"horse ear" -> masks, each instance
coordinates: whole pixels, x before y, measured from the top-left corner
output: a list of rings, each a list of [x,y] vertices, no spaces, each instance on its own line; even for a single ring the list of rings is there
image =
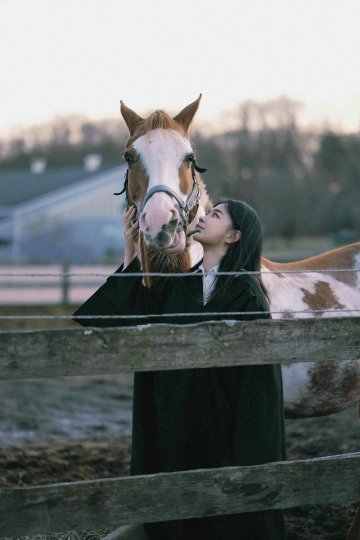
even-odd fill
[[[120,104],[120,111],[127,126],[131,135],[132,135],[139,124],[141,122],[144,120],[131,109],[125,105],[123,101],[121,99]]]
[[[197,111],[202,95],[201,93],[198,98],[193,102],[187,106],[179,113],[173,119],[183,126],[187,132],[193,119]]]

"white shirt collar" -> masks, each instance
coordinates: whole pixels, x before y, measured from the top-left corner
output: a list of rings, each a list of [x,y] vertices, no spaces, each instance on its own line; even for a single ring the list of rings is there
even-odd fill
[[[207,274],[205,274],[205,270],[203,264],[201,264],[198,269],[202,271],[203,291],[203,301],[204,305],[206,304],[213,290],[215,284],[216,278],[216,273],[218,272],[219,266],[220,265],[216,265],[211,268]]]
[[[206,277],[210,275],[213,275],[217,273],[219,268],[219,265],[216,265],[211,268],[207,274],[205,274],[205,269],[203,264],[202,262],[198,269],[202,271],[204,277]]]

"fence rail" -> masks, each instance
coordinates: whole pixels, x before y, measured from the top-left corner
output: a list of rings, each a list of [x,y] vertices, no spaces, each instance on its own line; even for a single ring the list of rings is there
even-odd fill
[[[3,535],[20,535],[47,532],[108,527],[117,527],[121,524],[127,524],[256,511],[290,508],[306,504],[327,503],[338,503],[357,500],[360,496],[359,475],[360,453],[298,461],[270,463],[262,465],[223,468],[106,479],[20,488],[0,489],[0,519]]]
[[[360,500],[360,453],[298,461],[274,463],[247,467],[234,467],[107,479],[21,488],[0,488],[0,520],[3,535],[18,535],[97,527],[118,527],[122,524],[214,515],[298,506],[304,504],[333,503]],[[11,379],[103,374],[108,373],[255,364],[350,360],[360,359],[360,318],[346,318],[244,321],[203,323],[184,326],[163,324],[106,329],[92,328],[80,329],[0,332],[0,379]]]
[[[360,359],[360,317],[343,318],[279,320],[261,320],[238,322],[214,322],[185,325],[173,325],[163,324],[104,329],[97,328],[34,331],[0,332],[0,379],[37,378],[65,376],[109,374],[113,373],[169,369],[217,367],[251,364],[287,363],[291,362],[353,360]],[[239,354],[239,343],[241,343],[241,354]],[[261,335],[261,346],[258,342]]]

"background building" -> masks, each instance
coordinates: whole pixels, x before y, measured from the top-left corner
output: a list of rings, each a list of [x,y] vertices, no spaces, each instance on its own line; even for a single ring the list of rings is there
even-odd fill
[[[33,162],[29,170],[0,171],[0,257],[2,262],[59,262],[66,259],[70,262],[101,262],[119,258],[123,249],[122,215],[124,204],[124,196],[116,197],[114,193],[122,190],[125,171],[125,166],[101,169],[101,159],[96,156],[88,156],[84,161],[85,167],[72,167],[55,170],[46,170],[46,164],[40,160]]]

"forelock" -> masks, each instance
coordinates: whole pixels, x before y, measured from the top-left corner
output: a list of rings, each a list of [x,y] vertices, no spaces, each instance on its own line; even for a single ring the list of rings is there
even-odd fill
[[[158,129],[171,129],[178,132],[187,138],[187,134],[183,127],[163,110],[156,110],[147,118],[144,121],[140,122],[138,126],[131,137],[129,138],[128,145],[138,138],[153,130]]]

